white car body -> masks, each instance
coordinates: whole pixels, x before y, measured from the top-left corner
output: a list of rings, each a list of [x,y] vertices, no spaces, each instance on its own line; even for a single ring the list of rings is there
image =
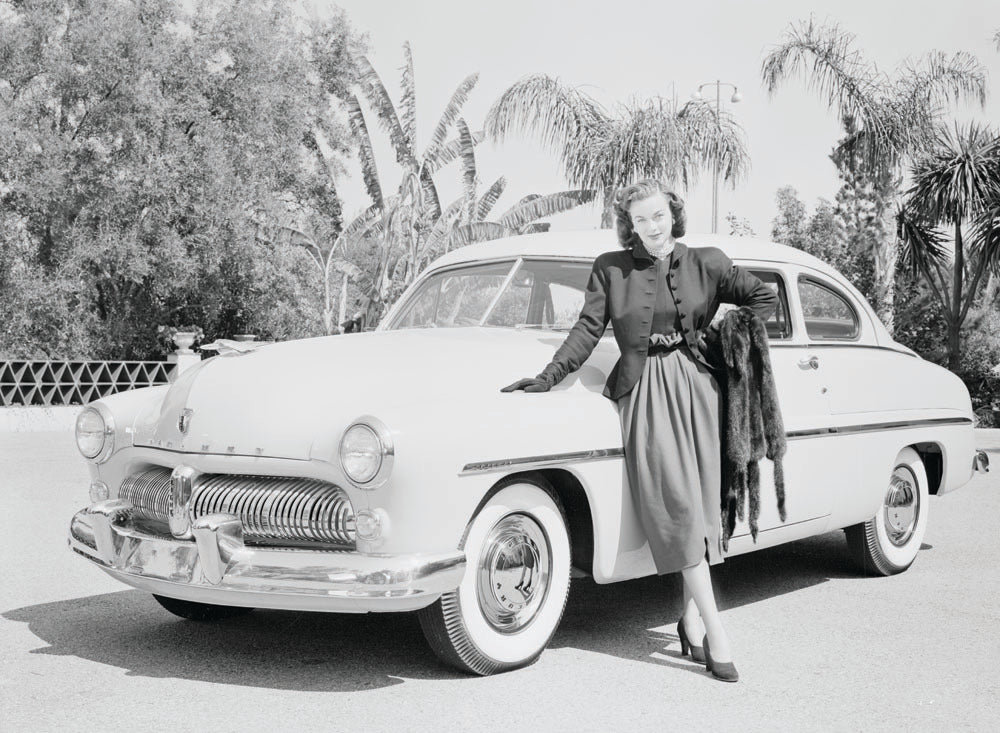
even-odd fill
[[[597,254],[616,247],[612,231],[528,235],[468,246],[441,257],[409,288],[375,332],[275,343],[246,354],[226,354],[201,362],[170,385],[102,398],[94,408],[111,417],[114,448],[102,463],[90,462],[92,480],[105,484],[110,497],[77,514],[70,535],[71,547],[123,582],[164,596],[208,604],[349,612],[408,610],[427,607],[466,581],[479,559],[462,544],[468,528],[495,485],[515,474],[542,477],[559,496],[570,530],[574,566],[603,584],[656,572],[626,483],[616,406],[600,393],[619,352],[609,331],[584,366],[547,393],[500,393],[500,387],[541,370],[565,337],[562,331],[481,326],[390,330],[430,276],[474,263],[540,260],[588,265]],[[761,461],[761,532],[754,543],[744,522],[738,525],[727,554],[734,555],[873,520],[886,500],[886,487],[900,454],[920,456],[929,492],[943,495],[970,480],[975,457],[972,412],[967,389],[957,377],[894,342],[857,290],[835,270],[799,250],[747,238],[687,236],[689,246],[719,246],[741,266],[783,279],[791,336],[771,341],[770,354],[789,443],[784,462],[788,518],[782,523],[776,513],[770,461]],[[126,477],[150,465],[188,467],[196,474],[315,478],[343,488],[355,513],[367,509],[380,517],[380,539],[337,551],[243,545],[238,529],[216,536],[211,526],[184,538],[131,526],[117,490]],[[392,473],[378,489],[359,488],[345,474],[337,453],[346,427],[362,415],[376,416],[392,435]],[[855,310],[860,332],[850,340],[818,340],[808,336],[797,284],[804,278],[834,289]],[[190,410],[187,434],[178,431],[183,410]]]

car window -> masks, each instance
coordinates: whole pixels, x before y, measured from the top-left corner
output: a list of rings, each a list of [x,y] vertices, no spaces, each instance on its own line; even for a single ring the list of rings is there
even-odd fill
[[[823,340],[856,340],[860,335],[860,318],[848,299],[833,286],[810,277],[799,277],[798,290],[807,334],[810,339]]]
[[[400,317],[396,319],[393,328],[449,327],[479,325],[488,308],[498,294],[514,263],[503,262],[455,269],[431,275],[409,301]]]
[[[592,269],[591,264],[560,261],[527,260],[522,263],[486,321],[486,325],[514,327],[522,325],[548,326],[558,328],[569,328],[575,323],[583,306],[585,289]]]
[[[791,339],[792,331],[789,315],[787,296],[784,280],[778,272],[767,270],[751,270],[750,272],[764,282],[778,297],[778,306],[765,323],[768,336],[771,340]]]

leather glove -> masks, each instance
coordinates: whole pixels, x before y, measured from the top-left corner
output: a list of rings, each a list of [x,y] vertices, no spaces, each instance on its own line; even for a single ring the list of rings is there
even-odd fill
[[[546,392],[550,390],[552,385],[546,380],[536,377],[532,378],[521,379],[501,389],[500,392],[511,392],[521,390],[528,392]]]

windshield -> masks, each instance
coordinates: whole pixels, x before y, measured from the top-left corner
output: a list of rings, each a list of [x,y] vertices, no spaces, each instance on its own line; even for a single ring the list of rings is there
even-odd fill
[[[585,289],[593,265],[586,262],[531,260],[519,260],[481,265],[471,265],[444,270],[430,275],[407,300],[388,328],[392,330],[411,328],[476,326],[511,327],[526,327],[568,329],[576,322],[583,304]]]

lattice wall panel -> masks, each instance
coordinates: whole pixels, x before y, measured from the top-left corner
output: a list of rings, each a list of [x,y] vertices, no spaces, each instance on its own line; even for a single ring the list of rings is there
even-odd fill
[[[43,406],[84,404],[107,395],[131,389],[166,384],[175,365],[163,362],[143,361],[0,361],[0,406]]]

